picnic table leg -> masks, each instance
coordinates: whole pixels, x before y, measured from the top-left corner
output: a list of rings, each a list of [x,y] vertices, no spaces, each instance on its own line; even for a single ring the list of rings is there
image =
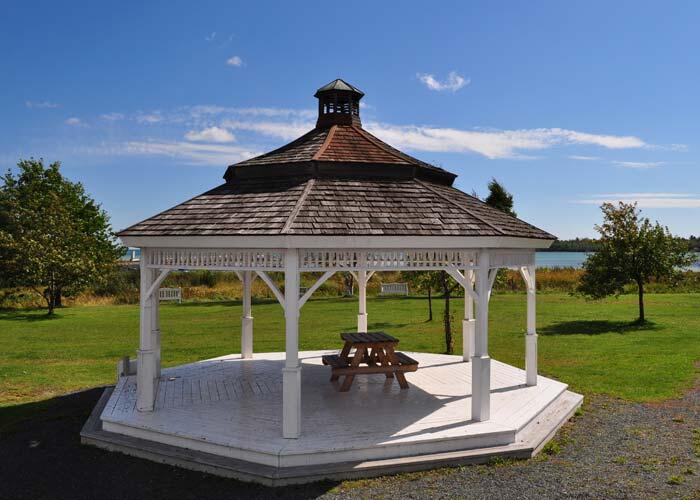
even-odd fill
[[[346,342],[339,356],[342,359],[347,359],[351,349],[352,345],[350,342]],[[334,375],[332,369],[332,374],[330,380],[332,382],[336,381],[340,378],[339,377],[338,375]]]
[[[349,355],[352,346],[351,342],[346,342],[339,356],[342,359],[346,359]]]
[[[380,349],[378,353],[378,356],[381,366],[386,367],[390,366],[388,360],[387,356],[384,350],[385,349]],[[386,371],[385,375],[387,379],[391,379],[395,377],[394,376],[392,372]]]
[[[378,355],[378,351],[382,349],[380,349],[375,347],[370,350],[369,349],[369,353],[367,357],[367,364],[370,366],[376,366],[377,362]]]
[[[408,389],[409,387],[405,377],[404,373],[400,371],[396,371],[395,375],[401,389]],[[394,348],[391,344],[386,349],[387,353],[387,357],[392,365],[400,365],[395,355]]]
[[[386,349],[386,355],[390,364],[395,365],[400,365],[395,355],[394,346],[389,344]],[[409,387],[403,372],[397,371],[395,375],[401,389],[408,389]]]
[[[354,358],[350,366],[354,368],[358,367],[364,356],[366,349],[365,347],[361,345],[357,347]],[[344,380],[339,390],[341,392],[345,392],[349,391],[354,379],[354,374],[350,374],[345,376]]]

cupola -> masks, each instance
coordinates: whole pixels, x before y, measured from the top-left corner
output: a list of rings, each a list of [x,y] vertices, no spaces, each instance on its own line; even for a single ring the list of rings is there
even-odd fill
[[[360,115],[360,101],[364,93],[352,85],[341,79],[337,79],[320,88],[316,92],[314,97],[318,98],[318,118],[316,128],[323,128],[335,125],[354,125],[361,126]]]

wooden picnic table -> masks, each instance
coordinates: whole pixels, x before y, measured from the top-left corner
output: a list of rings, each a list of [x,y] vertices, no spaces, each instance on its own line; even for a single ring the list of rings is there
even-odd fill
[[[402,390],[410,388],[403,373],[417,370],[418,362],[403,353],[394,350],[399,341],[394,337],[383,332],[376,332],[353,332],[341,333],[341,338],[345,343],[340,353],[336,355],[326,355],[322,358],[324,365],[331,365],[331,381],[337,381],[341,375],[345,377],[339,389],[342,393],[348,391],[352,384],[356,374],[373,374],[384,373],[387,379],[396,378]],[[354,355],[350,354],[354,348]]]

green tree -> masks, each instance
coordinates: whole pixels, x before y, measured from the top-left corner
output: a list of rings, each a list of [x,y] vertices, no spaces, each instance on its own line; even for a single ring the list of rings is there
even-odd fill
[[[597,252],[588,256],[584,264],[584,271],[578,290],[585,295],[597,299],[622,293],[626,284],[636,284],[638,294],[639,322],[645,322],[644,299],[644,285],[653,278],[673,280],[679,276],[681,269],[688,266],[694,262],[695,256],[689,253],[687,241],[672,236],[667,228],[658,223],[652,224],[648,218],[641,218],[636,205],[620,202],[617,206],[608,202],[601,206],[604,218],[603,224],[594,226],[600,237]]]
[[[514,204],[513,199],[513,195],[507,191],[505,187],[494,178],[492,178],[488,185],[489,194],[484,201],[488,205],[498,209],[516,218],[517,214],[513,209]]]
[[[450,300],[453,294],[460,286],[446,271],[440,271],[434,274],[434,275],[439,285],[439,289],[442,291],[445,302],[443,313],[443,321],[447,355],[448,354],[453,354],[454,350],[454,339],[452,329],[452,316],[450,306]]]
[[[513,209],[514,203],[512,194],[507,191],[505,187],[494,178],[492,178],[488,185],[489,194],[484,201],[488,205],[504,212],[514,217],[518,216]],[[496,276],[495,285],[501,286],[505,283],[506,277],[505,269],[499,269]]]
[[[117,244],[106,213],[96,202],[87,195],[82,184],[70,182],[61,175],[59,161],[45,167],[42,160],[31,159],[19,161],[17,176],[9,170],[3,177],[0,192],[0,270],[5,286],[29,287],[44,297],[50,315],[61,302],[61,297],[76,294],[89,286],[103,284],[113,269],[124,249]]]
[[[445,352],[451,355],[454,351],[454,339],[452,327],[451,299],[460,286],[446,271],[409,271],[402,274],[404,279],[416,287],[428,293],[429,305],[429,314],[428,321],[433,321],[432,300],[432,291],[437,291],[441,293],[445,303],[443,311],[443,323],[446,349]]]
[[[426,292],[428,297],[428,317],[427,321],[433,321],[432,292],[437,289],[439,285],[437,277],[437,272],[433,271],[406,271],[402,273],[402,279],[410,284],[411,288]]]

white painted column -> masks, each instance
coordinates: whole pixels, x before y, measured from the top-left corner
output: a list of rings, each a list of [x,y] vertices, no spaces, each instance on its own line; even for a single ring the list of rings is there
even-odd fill
[[[527,272],[530,278],[526,280],[527,286],[527,324],[526,347],[526,383],[529,387],[537,385],[537,375],[538,369],[537,365],[538,359],[537,345],[538,341],[538,336],[536,332],[536,276],[535,265],[527,266]]]
[[[152,343],[155,353],[155,376],[157,380],[161,375],[161,342],[160,319],[160,311],[159,306],[160,302],[159,295],[160,286],[153,291],[151,299],[151,329]],[[157,270],[151,270],[151,280],[156,280],[158,272]]]
[[[465,294],[464,298],[465,304],[465,310],[463,322],[463,361],[470,362],[472,357],[474,356],[474,345],[475,325],[476,321],[474,317],[474,302],[472,298],[465,289]],[[474,274],[474,270],[466,270],[464,274],[470,287],[473,289]]]
[[[285,323],[286,334],[285,339],[285,348],[286,356],[283,371],[283,438],[296,438],[300,437],[301,419],[301,367],[298,354],[299,313],[299,286],[298,249],[286,249],[285,258],[285,287],[284,291]]]
[[[148,250],[142,247],[140,261],[140,344],[137,354],[137,411],[153,411],[157,385],[156,363],[157,359],[152,326],[154,316],[153,307],[153,295],[147,296],[146,295],[155,278],[155,271],[146,267],[148,259]]]
[[[253,355],[253,332],[252,301],[252,296],[251,291],[253,279],[253,275],[252,271],[245,271],[241,273],[243,282],[242,307],[241,345],[241,357],[244,359],[252,359]]]
[[[476,291],[478,296],[474,351],[474,355],[472,359],[472,419],[476,421],[485,421],[490,419],[490,358],[488,354],[488,300],[490,285],[489,275],[490,261],[489,250],[483,249],[479,252],[478,261],[478,269],[476,275]]]
[[[367,332],[367,323],[366,300],[367,270],[360,270],[357,272],[358,284],[358,293],[359,301],[357,323],[357,332]]]

